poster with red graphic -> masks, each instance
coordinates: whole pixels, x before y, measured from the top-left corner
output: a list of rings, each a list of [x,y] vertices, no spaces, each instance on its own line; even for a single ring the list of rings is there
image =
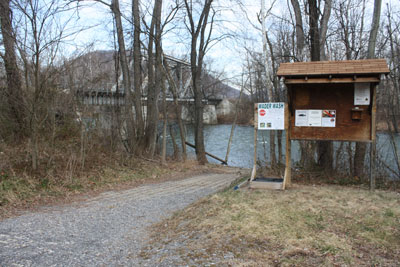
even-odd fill
[[[322,113],[322,127],[335,127],[336,119],[336,111],[334,110],[323,110]]]

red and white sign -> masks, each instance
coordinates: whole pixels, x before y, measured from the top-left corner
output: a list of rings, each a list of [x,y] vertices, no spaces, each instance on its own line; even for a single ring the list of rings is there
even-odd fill
[[[258,129],[261,130],[284,130],[284,110],[285,104],[282,102],[276,102],[272,103],[258,103],[257,108],[258,106]]]

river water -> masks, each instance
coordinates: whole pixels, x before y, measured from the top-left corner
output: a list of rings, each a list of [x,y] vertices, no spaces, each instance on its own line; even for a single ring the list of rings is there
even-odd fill
[[[254,146],[254,128],[251,126],[236,126],[234,133],[228,160],[228,165],[238,167],[251,168],[253,164]],[[206,125],[204,131],[205,145],[206,151],[219,157],[225,159],[231,129],[232,125]],[[380,174],[385,174],[393,178],[399,176],[392,172],[398,169],[394,155],[393,145],[389,134],[383,133],[377,133],[377,169]],[[269,135],[268,131],[258,131],[257,146],[257,151],[259,164],[264,164],[270,161],[269,156]],[[339,150],[341,142],[334,142],[334,158],[339,160],[334,165],[345,171],[348,166],[348,155],[349,151],[354,151],[354,142],[351,149],[343,148]],[[292,141],[292,154],[291,152],[292,163],[296,164],[300,159],[300,151],[298,141]],[[186,125],[187,141],[194,144],[194,131],[192,125]],[[172,154],[173,150],[171,136],[167,134],[167,148],[168,154]],[[179,129],[177,125],[173,125],[174,134],[176,141],[180,147]],[[195,153],[193,148],[187,146],[188,158],[195,158]],[[400,135],[393,136],[396,143],[400,145]],[[285,153],[285,141],[283,132],[282,142],[283,146],[283,156]],[[212,158],[208,157],[209,162],[220,163],[220,162]],[[369,158],[367,155],[365,163],[367,168],[369,162]]]

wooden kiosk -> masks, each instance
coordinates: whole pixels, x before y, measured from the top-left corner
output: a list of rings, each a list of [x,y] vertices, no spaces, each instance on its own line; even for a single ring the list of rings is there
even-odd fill
[[[285,184],[290,186],[290,140],[321,140],[371,142],[371,152],[374,153],[376,131],[376,88],[380,81],[382,76],[390,73],[385,59],[370,59],[368,60],[332,61],[281,63],[276,76],[282,78],[288,90],[288,115],[289,123],[287,134],[289,148],[286,163]],[[373,177],[371,171],[371,187],[374,187]],[[370,157],[374,159],[374,154]]]

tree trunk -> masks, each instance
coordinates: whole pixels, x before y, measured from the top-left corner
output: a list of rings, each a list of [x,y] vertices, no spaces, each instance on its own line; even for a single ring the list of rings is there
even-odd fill
[[[135,123],[132,108],[131,83],[129,70],[127,57],[125,48],[125,44],[123,30],[121,16],[119,5],[119,0],[113,0],[110,7],[114,15],[115,22],[116,24],[118,45],[119,49],[119,55],[120,59],[123,78],[123,82],[125,95],[125,111],[127,126],[127,137],[128,141],[129,153],[134,153],[135,149],[136,141],[135,129],[134,127]]]
[[[320,45],[321,49],[320,53],[321,57],[322,60],[326,60],[325,48],[327,29],[328,31],[328,24],[331,12],[332,6],[332,0],[325,0],[324,10],[321,21],[320,34],[319,32],[320,38]]]
[[[160,67],[162,66],[161,57],[162,54],[161,49],[161,18],[162,0],[156,0],[154,6],[152,21],[151,23],[149,36],[148,59],[148,86],[147,117],[146,140],[149,156],[153,157],[155,151],[157,134],[158,116],[159,115],[158,100],[160,92],[161,80],[161,71]],[[153,41],[156,48],[155,60],[153,54]]]
[[[141,84],[142,86],[141,73],[141,62],[140,39],[140,31],[141,33],[140,25],[139,0],[133,0],[132,6],[132,10],[134,26],[134,31],[133,54],[133,63],[134,85],[134,102],[135,106],[137,135],[138,139],[142,139],[144,135],[144,124],[142,110],[142,100],[141,102],[142,95]]]
[[[163,136],[162,140],[161,159],[161,163],[164,164],[166,163],[166,137],[167,131],[168,117],[166,101],[166,90],[165,85],[163,80],[161,87],[162,85],[163,100],[162,104],[163,114]]]
[[[228,165],[228,159],[230,151],[230,149],[236,124],[238,116],[240,102],[243,92],[244,87],[243,80],[243,74],[242,76],[242,84],[238,100],[237,101],[235,107],[235,114],[234,119],[231,130],[230,135],[228,142],[227,150],[225,160],[225,161]]]
[[[12,27],[12,22],[11,18],[12,14],[10,7],[10,0],[0,0],[0,16],[1,30],[3,39],[4,51],[4,57],[3,57],[5,66],[7,82],[7,88],[5,92],[6,100],[8,106],[6,110],[6,118],[11,125],[11,130],[14,140],[18,140],[25,135],[26,129],[24,119],[25,107],[22,92],[21,78],[17,63],[17,59],[15,51],[15,40]]]
[[[178,98],[178,90],[176,85],[171,75],[171,73],[168,65],[166,61],[164,59],[164,66],[165,74],[169,83],[171,92],[172,92],[173,97],[175,106],[175,110],[178,123],[179,127],[181,140],[182,150],[182,160],[186,162],[186,140],[183,122],[182,123],[181,110],[181,106],[179,105]],[[181,72],[181,68],[180,71],[180,80],[182,77]]]
[[[321,50],[320,41],[320,35],[318,23],[319,19],[319,12],[316,0],[309,0],[309,17],[310,31],[311,53],[311,61],[320,61]],[[327,171],[331,171],[333,166],[333,143],[330,141],[318,141],[318,162],[317,160],[318,165],[325,169]]]
[[[302,18],[300,6],[298,0],[291,0],[291,3],[294,10],[296,25],[295,24],[296,40],[296,49],[297,53],[296,57],[300,62],[303,58],[303,53],[305,41],[304,34]]]
[[[375,51],[377,35],[379,27],[381,9],[381,5],[382,1],[380,0],[375,0],[374,4],[374,8],[373,17],[371,28],[368,45],[368,50],[367,54],[369,59],[375,58]],[[363,142],[356,142],[356,148],[354,158],[354,176],[362,177],[364,173],[364,164],[367,147],[367,144]]]
[[[364,170],[365,164],[364,166],[365,161],[365,157],[367,148],[367,143],[361,142],[356,142],[356,144],[354,156],[354,162],[353,175],[358,177],[362,177],[364,174]]]
[[[373,18],[371,28],[368,45],[368,58],[371,59],[375,57],[375,52],[377,36],[378,31],[380,22],[380,17],[382,0],[375,0],[374,3],[374,7]]]
[[[203,66],[203,61],[205,53],[210,42],[213,20],[208,24],[209,14],[213,0],[206,0],[202,6],[200,16],[195,16],[199,18],[197,24],[195,26],[192,2],[189,3],[187,0],[184,0],[184,4],[186,9],[189,22],[188,28],[191,35],[191,51],[190,58],[192,78],[192,82],[195,100],[195,143],[197,160],[201,164],[207,163],[207,160],[205,152],[204,138],[203,127],[204,129],[203,120],[203,96],[201,86],[201,82]],[[206,30],[209,30],[208,34],[206,37]]]
[[[281,165],[282,163],[283,165],[283,158],[282,141],[282,135],[283,131],[278,131],[277,134],[278,151],[278,162],[280,167]]]
[[[273,86],[267,82],[270,78],[269,65],[267,53],[267,34],[265,24],[265,0],[262,0],[261,15],[262,32],[263,50],[263,56],[264,60],[263,64],[265,72],[266,80],[267,94],[268,92],[267,98],[267,102],[271,102],[274,101]],[[276,164],[275,141],[275,131],[270,129],[269,134],[270,162],[270,166],[272,170],[275,166]],[[272,57],[272,52],[271,55]]]
[[[176,161],[179,157],[179,150],[177,145],[175,139],[174,131],[173,130],[172,125],[169,125],[169,129],[172,143],[174,152],[174,158]],[[186,144],[185,145],[186,147]]]
[[[317,5],[317,0],[309,0],[309,16],[310,34],[311,56],[311,61],[320,61],[320,49],[321,51],[320,42],[319,29],[318,25],[319,17],[319,11]]]
[[[207,159],[205,153],[204,134],[203,111],[203,105],[202,101],[203,97],[202,95],[200,81],[200,77],[199,77],[192,83],[197,84],[194,86],[195,106],[195,139],[196,153],[197,159],[200,164],[204,164],[207,163]]]

